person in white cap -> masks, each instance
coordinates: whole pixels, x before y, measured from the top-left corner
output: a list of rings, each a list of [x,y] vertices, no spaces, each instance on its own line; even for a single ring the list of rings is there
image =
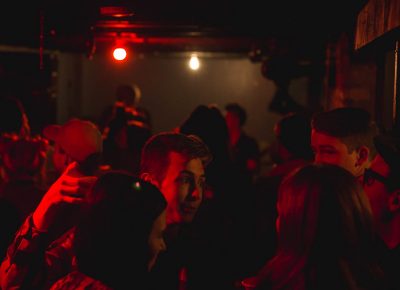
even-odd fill
[[[72,161],[77,161],[80,166],[80,169],[86,173],[96,170],[101,160],[103,149],[103,143],[101,134],[96,125],[89,121],[74,118],[62,125],[51,124],[44,128],[43,133],[44,137],[53,143],[52,150],[49,154],[49,163],[48,167],[50,167],[47,171],[50,176],[51,184],[61,174]],[[52,180],[51,175],[55,175]]]
[[[53,158],[55,166],[61,175],[50,187],[33,213],[29,215],[16,234],[13,242],[9,247],[5,258],[0,267],[0,289],[8,289],[29,286],[29,289],[45,289],[56,279],[70,270],[73,265],[73,256],[70,245],[74,235],[74,226],[79,216],[81,205],[86,203],[86,196],[97,178],[94,174],[98,166],[102,151],[102,140],[100,132],[94,124],[88,121],[77,119],[71,119],[63,125],[48,125],[43,132],[44,136],[54,142],[55,151]]]

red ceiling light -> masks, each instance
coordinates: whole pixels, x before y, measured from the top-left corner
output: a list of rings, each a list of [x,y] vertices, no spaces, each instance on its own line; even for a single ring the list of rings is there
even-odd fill
[[[126,41],[124,38],[123,39],[119,33],[116,35],[115,42],[113,52],[113,56],[115,60],[119,61],[123,61],[126,59],[127,55],[126,42]]]
[[[127,55],[127,53],[125,49],[121,47],[118,47],[113,50],[113,55],[114,59],[118,61],[122,61],[126,59]]]

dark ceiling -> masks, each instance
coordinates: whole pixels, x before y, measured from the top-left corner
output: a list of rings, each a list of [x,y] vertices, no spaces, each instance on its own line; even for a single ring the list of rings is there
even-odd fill
[[[313,49],[341,31],[352,29],[357,14],[366,2],[362,0],[295,1],[283,0],[279,1],[199,0],[160,0],[122,1],[112,0],[106,1],[86,0],[43,0],[37,4],[21,2],[7,4],[2,7],[3,12],[0,21],[0,45],[25,46],[33,48],[55,49],[72,52],[86,52],[95,46],[99,50],[114,44],[117,37],[145,52],[162,52],[198,50],[202,51],[247,53],[256,47],[269,52],[282,49],[290,49],[300,54],[312,53]]]

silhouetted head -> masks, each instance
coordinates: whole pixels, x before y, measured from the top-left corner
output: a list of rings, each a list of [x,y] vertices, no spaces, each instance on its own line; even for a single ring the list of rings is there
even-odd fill
[[[193,134],[198,136],[206,143],[214,158],[213,163],[223,161],[229,158],[228,150],[229,142],[229,135],[227,126],[223,115],[217,107],[213,105],[205,106],[207,105],[198,105],[182,123],[179,128],[179,132],[186,134]]]
[[[165,250],[165,245],[162,235],[166,225],[165,216],[166,200],[159,190],[153,185],[124,172],[112,171],[106,173],[99,178],[93,187],[89,199],[89,205],[77,226],[74,244],[76,254],[78,269],[82,272],[94,278],[102,281],[115,289],[123,289],[134,280],[136,285],[142,285],[148,271],[154,264],[159,252]]]
[[[275,136],[281,145],[285,148],[290,152],[292,158],[302,158],[306,160],[313,160],[313,154],[311,146],[311,120],[308,115],[301,113],[289,113],[280,119],[275,126],[274,130]]]
[[[237,103],[230,103],[225,106],[225,109],[227,113],[227,114],[231,114],[238,118],[240,128],[242,126],[246,123],[247,118],[247,114],[245,110],[242,106]],[[229,121],[228,123],[228,128],[229,126]]]
[[[118,102],[122,102],[125,106],[130,107],[132,107],[136,105],[136,104],[139,100],[141,96],[141,94],[139,88],[135,85],[136,86],[126,84],[122,84],[117,86],[116,93],[116,99]]]

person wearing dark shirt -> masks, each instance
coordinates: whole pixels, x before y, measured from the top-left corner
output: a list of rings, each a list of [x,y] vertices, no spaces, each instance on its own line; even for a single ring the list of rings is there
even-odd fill
[[[256,237],[254,245],[256,259],[257,263],[261,263],[273,255],[276,249],[276,233],[275,224],[277,216],[276,204],[279,186],[284,178],[294,170],[307,164],[313,163],[313,153],[311,147],[311,130],[310,117],[306,114],[300,113],[289,113],[280,118],[274,127],[274,133],[275,137],[269,148],[270,159],[274,162],[272,168],[267,172],[256,179],[255,183],[256,201],[255,205],[256,213]]]
[[[104,142],[104,163],[113,169],[117,169],[125,170],[137,175],[139,170],[141,149],[146,141],[152,134],[152,130],[150,122],[150,116],[147,111],[137,106],[138,101],[140,97],[140,92],[137,87],[129,85],[119,85],[116,90],[116,101],[110,109],[105,111],[99,126],[103,136]]]
[[[187,259],[196,254],[196,249],[191,246],[193,239],[192,225],[203,200],[206,187],[206,180],[205,169],[212,157],[208,148],[199,137],[175,132],[162,132],[152,136],[145,144],[142,153],[142,159],[140,177],[146,181],[150,182],[158,187],[165,197],[168,203],[166,212],[167,228],[165,232],[165,238],[167,250],[160,254],[158,261],[151,273],[151,281],[149,288],[154,290],[163,289],[179,289],[186,277],[185,267]],[[204,281],[211,281],[211,277],[203,277]],[[190,276],[190,272],[186,273]]]
[[[243,107],[236,103],[230,103],[225,106],[226,113],[225,118],[229,134],[229,141],[232,152],[233,163],[238,169],[241,175],[244,176],[247,182],[252,183],[254,178],[258,174],[260,167],[260,153],[258,144],[256,139],[250,136],[245,132],[243,127],[247,120],[247,113]]]
[[[378,259],[375,245],[376,235],[374,229],[372,212],[368,199],[361,185],[351,173],[339,166],[326,164],[308,164],[290,173],[281,183],[277,201],[278,218],[276,224],[278,239],[277,251],[253,277],[244,280],[242,285],[253,285],[255,289],[281,290],[285,289],[308,290],[356,290],[381,290],[388,289],[386,278]]]

